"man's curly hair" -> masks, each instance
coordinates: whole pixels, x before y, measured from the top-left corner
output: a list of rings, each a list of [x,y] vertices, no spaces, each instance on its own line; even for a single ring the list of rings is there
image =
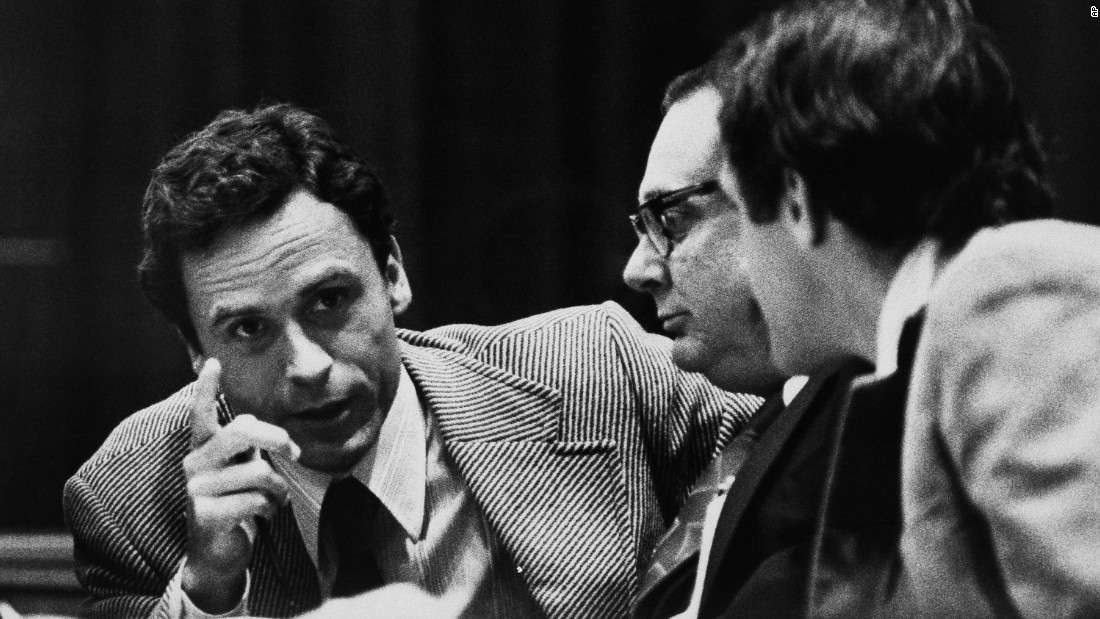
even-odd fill
[[[148,300],[172,323],[191,346],[201,350],[187,307],[187,294],[182,280],[180,258],[183,251],[207,247],[220,232],[248,221],[272,215],[295,190],[303,190],[348,214],[361,234],[369,242],[380,269],[393,249],[393,219],[383,188],[373,169],[336,137],[328,124],[316,115],[289,104],[264,104],[251,111],[234,110],[221,112],[208,126],[188,136],[167,154],[154,171],[142,204],[143,254],[138,269],[141,286]]]

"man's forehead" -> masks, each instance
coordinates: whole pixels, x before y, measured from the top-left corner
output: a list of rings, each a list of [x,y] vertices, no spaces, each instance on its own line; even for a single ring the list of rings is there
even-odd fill
[[[181,259],[185,270],[214,281],[241,273],[270,271],[293,266],[294,262],[306,259],[312,254],[324,251],[339,253],[345,244],[339,231],[330,230],[327,226],[305,220],[280,222],[273,225],[272,220],[252,222],[223,231],[207,247],[182,252]]]
[[[644,201],[691,184],[714,178],[718,172],[721,161],[720,137],[718,115],[721,105],[721,99],[717,91],[710,87],[704,87],[672,105],[666,114],[651,147],[645,174],[639,188],[639,202]]]
[[[249,221],[223,231],[205,249],[182,252],[181,260],[184,281],[189,297],[196,298],[262,291],[266,288],[293,285],[339,265],[358,265],[366,259],[373,265],[369,244],[358,232],[348,216],[329,204],[320,202],[306,194],[302,199],[293,198],[270,217]]]

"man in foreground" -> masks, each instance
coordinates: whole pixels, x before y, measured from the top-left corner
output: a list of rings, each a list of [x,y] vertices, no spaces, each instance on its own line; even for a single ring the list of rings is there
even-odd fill
[[[634,611],[635,617],[712,616],[723,613],[739,616],[794,616],[805,610],[804,595],[817,510],[825,477],[829,432],[851,376],[871,368],[865,363],[839,364],[839,371],[788,379],[771,361],[767,328],[739,260],[740,224],[735,207],[718,183],[724,160],[718,118],[722,99],[713,81],[722,68],[716,61],[677,77],[665,91],[663,121],[653,143],[639,192],[641,204],[633,218],[639,242],[623,275],[627,284],[653,296],[666,331],[674,338],[673,360],[683,369],[701,372],[715,385],[732,392],[746,391],[769,398],[747,427],[707,469],[676,521],[655,551],[653,563],[644,576]]]
[[[451,326],[424,333],[396,330],[392,321],[412,300],[382,189],[372,172],[314,115],[278,104],[247,112],[226,112],[171,151],[154,173],[144,204],[145,251],[139,273],[146,296],[178,328],[186,343],[199,379],[180,392],[126,420],[65,487],[66,516],[75,536],[79,578],[92,596],[91,614],[104,617],[239,615],[286,616],[389,583],[412,583],[468,616],[624,616],[637,586],[638,571],[693,478],[758,404],[757,398],[724,393],[673,366],[663,339],[647,335],[615,304],[558,311],[499,327]]]
[[[1100,230],[1056,221],[1014,222],[1047,214],[1051,200],[1034,131],[1023,116],[1004,60],[964,7],[948,2],[841,2],[792,4],[736,37],[723,51],[733,59],[723,81],[722,133],[730,162],[721,180],[738,213],[746,270],[767,320],[774,359],[788,373],[814,372],[850,354],[874,363],[877,377],[856,388],[840,422],[815,547],[809,610],[814,616],[1074,616],[1092,614],[1100,605],[1100,440]]]

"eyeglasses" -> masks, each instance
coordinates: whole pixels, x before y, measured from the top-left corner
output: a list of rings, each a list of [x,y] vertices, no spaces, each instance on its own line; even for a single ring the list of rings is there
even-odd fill
[[[666,258],[671,254],[673,234],[665,214],[666,210],[693,196],[708,194],[718,189],[718,180],[711,179],[651,198],[637,207],[637,213],[629,215],[630,221],[639,239],[645,235],[661,255]]]

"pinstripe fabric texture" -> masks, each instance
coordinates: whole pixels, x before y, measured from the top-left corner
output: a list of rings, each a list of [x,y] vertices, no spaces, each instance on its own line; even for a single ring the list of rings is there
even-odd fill
[[[625,617],[650,553],[700,471],[759,405],[759,398],[714,390],[702,376],[680,372],[672,364],[666,340],[645,333],[621,308],[609,302],[600,306],[560,310],[497,327],[455,325],[423,333],[400,331],[404,364],[436,419],[445,445],[503,548],[544,613],[551,618]],[[190,443],[185,410],[190,387],[125,420],[65,487],[65,512],[76,541],[77,575],[92,598],[88,611],[95,617],[153,617],[186,547],[185,494],[181,462]],[[320,604],[316,578],[289,507],[262,529],[253,557],[249,612],[263,617],[289,616]]]

